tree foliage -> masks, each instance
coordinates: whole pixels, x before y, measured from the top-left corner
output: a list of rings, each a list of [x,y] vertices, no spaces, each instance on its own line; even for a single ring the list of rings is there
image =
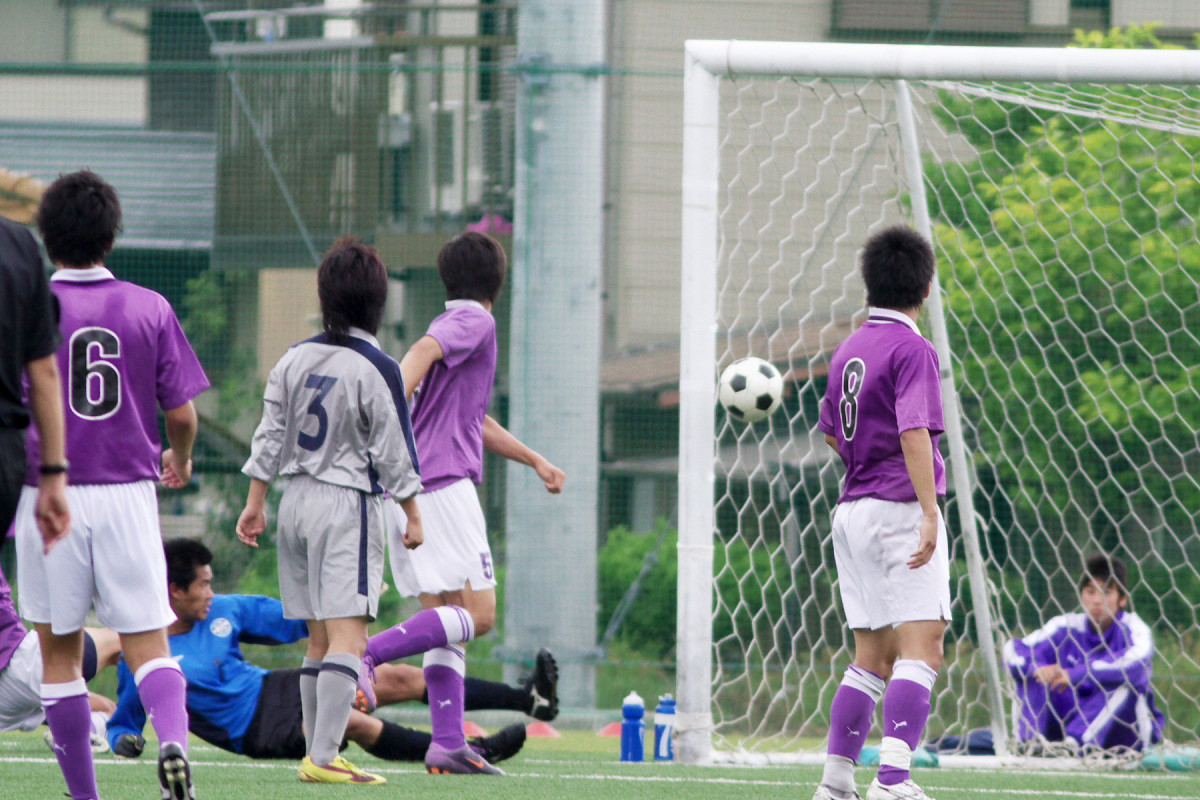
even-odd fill
[[[1200,405],[1200,239],[1196,216],[1200,201],[1196,161],[1200,136],[1102,118],[941,92],[940,123],[966,138],[979,157],[967,162],[927,164],[953,353],[978,459],[990,469],[1020,515],[1037,529],[1062,531],[1081,519],[1091,530],[1074,531],[1078,538],[1109,547],[1131,528],[1166,530],[1182,546],[1197,536]],[[1066,104],[1113,109],[1119,119],[1140,108],[1148,117],[1181,119],[1194,130],[1200,119],[1200,93],[1184,90],[1131,85],[1112,89],[1080,86]],[[1158,47],[1153,27],[1076,35],[1080,47]]]

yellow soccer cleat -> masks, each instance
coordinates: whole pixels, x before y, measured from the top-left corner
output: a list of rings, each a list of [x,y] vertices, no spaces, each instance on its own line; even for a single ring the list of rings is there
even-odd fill
[[[387,784],[385,777],[361,770],[339,755],[329,765],[321,766],[314,764],[309,756],[305,756],[298,770],[299,777],[302,782],[317,783],[356,784]]]

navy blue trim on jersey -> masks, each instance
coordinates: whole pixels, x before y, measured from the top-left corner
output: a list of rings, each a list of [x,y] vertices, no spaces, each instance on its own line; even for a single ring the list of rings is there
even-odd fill
[[[379,476],[378,471],[374,468],[372,458],[368,452],[367,456],[368,464],[368,477],[371,493],[376,494],[382,494],[384,490],[378,481]]]
[[[420,471],[417,451],[408,404],[405,398],[405,390],[402,376],[397,362],[370,343],[349,335],[346,342],[332,342],[326,333],[322,333],[305,341],[320,344],[346,347],[360,354],[374,366],[388,385],[400,420],[414,470],[419,475]],[[372,479],[372,486],[379,485]]]
[[[367,494],[360,492],[360,535],[358,561],[358,580],[357,585],[358,595],[369,596],[368,565],[369,537],[368,522]]]

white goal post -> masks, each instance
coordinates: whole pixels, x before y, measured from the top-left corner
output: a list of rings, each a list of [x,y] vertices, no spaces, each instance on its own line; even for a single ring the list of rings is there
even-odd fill
[[[841,474],[814,430],[824,366],[865,309],[855,256],[868,233],[897,222],[909,223],[934,243],[940,269],[921,325],[937,348],[942,369],[957,634],[947,639],[947,666],[936,687],[930,731],[963,734],[970,727],[991,726],[999,757],[1009,755],[1011,692],[999,649],[1038,620],[1070,611],[1084,553],[1116,550],[1130,562],[1135,606],[1172,645],[1154,663],[1193,702],[1200,694],[1200,667],[1190,637],[1199,637],[1200,572],[1187,559],[1200,556],[1197,419],[1200,354],[1196,231],[1197,171],[1179,156],[1200,146],[1200,55],[1198,51],[968,47],[695,40],[686,42],[684,92],[676,750],[684,763],[703,764],[731,751],[772,760],[784,753],[820,754],[830,700],[848,661],[827,523]],[[790,402],[767,422],[747,427],[726,419],[715,402],[717,374],[732,360],[747,354],[769,359],[790,379]],[[1168,737],[1195,743],[1200,730],[1168,707]]]

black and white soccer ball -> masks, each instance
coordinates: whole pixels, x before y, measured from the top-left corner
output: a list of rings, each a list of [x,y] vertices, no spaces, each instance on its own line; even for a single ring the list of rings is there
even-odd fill
[[[761,421],[777,410],[782,403],[783,377],[773,364],[756,357],[747,357],[733,362],[722,373],[719,380],[718,399],[730,416],[743,422],[752,423]]]

